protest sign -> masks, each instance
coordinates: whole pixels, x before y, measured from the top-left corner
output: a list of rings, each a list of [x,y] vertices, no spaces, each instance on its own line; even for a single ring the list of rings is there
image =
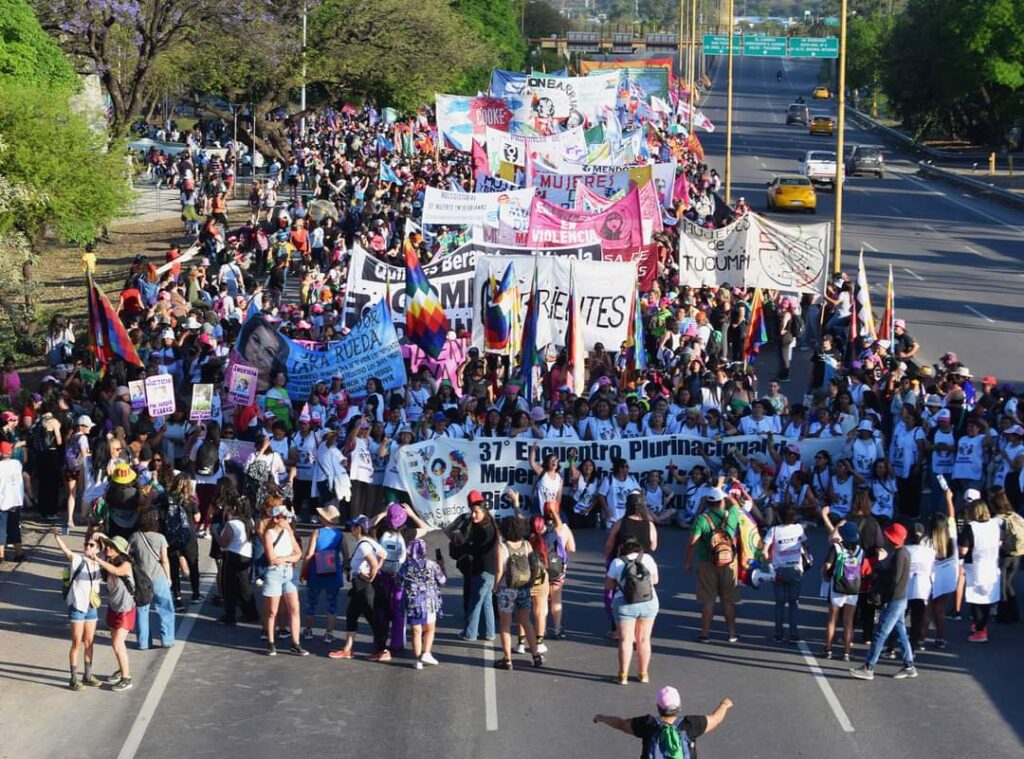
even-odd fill
[[[237,439],[227,439],[221,438],[221,445],[226,449],[224,463],[232,461],[243,467],[251,455],[255,449],[254,443]]]
[[[238,363],[232,362],[229,367],[228,378],[229,400],[236,405],[249,406],[255,402],[259,376],[258,368]]]
[[[555,165],[564,160],[582,160],[588,154],[584,130],[580,127],[555,134],[540,136],[513,135],[490,128],[486,130],[486,150],[492,174],[499,174],[503,163],[522,168],[526,166],[527,156],[551,165]],[[505,176],[506,179],[512,180],[515,176]]]
[[[382,298],[373,306],[363,312],[363,317],[351,330],[336,343],[331,343],[327,350],[339,356],[338,370],[342,375],[346,387],[353,390],[365,387],[367,380],[373,377],[379,378],[385,390],[403,387],[407,381],[398,335],[387,306]]]
[[[211,384],[195,384],[192,388],[192,396],[189,415],[190,421],[203,421],[212,418],[212,411],[214,386]]]
[[[536,134],[546,135],[586,124],[592,125],[600,121],[608,110],[615,111],[621,76],[620,71],[601,72],[591,77],[557,77],[538,73],[526,74],[495,69],[492,74],[490,95],[506,99],[513,114],[513,129],[517,121]]]
[[[574,279],[582,326],[585,350],[591,350],[595,342],[602,342],[610,350],[616,350],[627,335],[631,300],[636,282],[635,265],[628,262],[615,263],[572,260],[564,257],[499,256],[481,255],[477,258],[473,288],[475,304],[472,336],[474,345],[482,349],[484,334],[483,308],[485,291],[491,275],[500,281],[509,263],[513,264],[523,306],[519,311],[522,319],[525,315],[535,265],[537,271],[540,300],[542,308],[537,341],[538,347],[549,344],[563,345],[569,317],[568,310],[571,285]]]
[[[494,176],[482,173],[478,173],[476,178],[475,187],[475,192],[479,193],[500,192],[521,189],[514,181],[510,181],[499,176]]]
[[[159,374],[150,376],[145,379],[145,392],[149,414],[152,419],[173,414],[176,409],[176,404],[173,380],[173,376],[168,374]]]
[[[582,259],[600,260],[602,254],[600,244],[551,248],[519,248],[471,243],[423,265],[423,270],[429,281],[432,290],[439,299],[453,331],[471,330],[473,317],[473,280],[476,257],[479,252],[485,251],[499,255],[530,254],[549,256],[565,256]],[[351,255],[344,308],[344,325],[352,328],[368,307],[385,296],[389,281],[391,286],[391,312],[399,337],[404,333],[404,317],[405,297],[404,293],[405,267],[392,265],[367,252],[357,245]]]
[[[793,224],[780,224],[759,216],[754,216],[755,222],[747,237],[748,266],[745,281],[747,287],[757,287],[804,293],[823,293],[830,254],[831,223]]]
[[[673,209],[673,194],[676,171],[676,163],[673,161],[668,163],[656,163],[651,165],[652,179],[659,196],[659,200],[666,209]]]
[[[693,287],[708,286],[716,287],[724,283],[739,287],[744,282],[748,259],[746,252],[747,234],[751,224],[752,214],[747,214],[739,220],[720,229],[710,229],[696,225],[689,221],[683,222],[679,245],[680,284]]]
[[[529,240],[531,245],[543,245],[547,246],[601,243],[603,250],[636,247],[644,243],[638,187],[634,187],[619,201],[604,211],[596,214],[583,213],[555,206],[540,198],[534,198],[530,214]]]
[[[733,450],[764,462],[769,460],[767,435],[736,436],[717,439],[677,435],[599,441],[507,439],[486,439],[467,441],[445,438],[405,446],[400,449],[398,465],[403,487],[420,517],[431,527],[441,528],[466,511],[466,498],[470,490],[480,490],[497,519],[512,514],[502,494],[509,485],[526,498],[530,497],[535,477],[529,463],[530,448],[538,443],[540,460],[552,453],[564,462],[574,453],[577,462],[589,458],[594,461],[600,476],[610,475],[612,459],[621,458],[629,461],[631,474],[642,482],[650,471],[665,472],[671,462],[683,471],[704,463],[704,455],[717,463]],[[777,447],[794,442],[800,447],[802,460],[809,461],[818,450],[826,450],[836,459],[847,445],[843,438],[794,440],[776,437],[773,444]]]
[[[636,248],[606,251],[602,260],[609,261],[615,261],[634,262],[637,268],[637,277],[641,292],[647,292],[652,289],[657,276],[658,266],[658,245],[654,243]]]
[[[582,166],[574,166],[572,172],[551,171],[538,168],[533,174],[531,182],[536,191],[537,196],[554,205],[569,209],[577,209],[576,191],[578,186],[584,186],[597,196],[610,198],[628,190],[631,176],[628,168],[613,168],[606,172],[598,172],[587,170]]]
[[[473,138],[482,145],[486,138],[486,131],[488,127],[502,131],[508,131],[513,116],[506,100],[499,98],[436,94],[436,119],[439,135],[453,149],[464,152],[471,152]]]
[[[138,411],[146,408],[146,401],[145,380],[133,380],[128,382],[129,393],[131,406],[132,411]]]
[[[425,193],[422,214],[422,224],[443,225],[498,226],[499,214],[502,208],[516,208],[527,214],[535,191],[531,188],[489,193],[470,193],[447,191],[427,186]]]

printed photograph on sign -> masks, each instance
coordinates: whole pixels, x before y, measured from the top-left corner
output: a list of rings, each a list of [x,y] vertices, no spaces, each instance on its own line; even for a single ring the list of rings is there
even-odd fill
[[[139,411],[147,407],[145,384],[145,380],[133,380],[128,382],[131,407],[133,411]]]
[[[195,384],[192,389],[192,397],[189,418],[192,421],[201,421],[210,419],[212,414],[214,387],[212,384]]]
[[[147,377],[145,381],[145,388],[149,415],[154,418],[171,415],[176,411],[176,402],[173,376],[169,374],[160,374]]]

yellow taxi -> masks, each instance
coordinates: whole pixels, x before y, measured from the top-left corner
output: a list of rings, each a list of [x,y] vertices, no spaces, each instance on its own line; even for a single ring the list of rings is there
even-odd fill
[[[809,135],[823,135],[830,136],[834,135],[835,125],[834,119],[830,115],[815,114],[809,122]]]
[[[784,175],[775,177],[768,183],[767,200],[767,207],[769,211],[793,210],[802,210],[815,214],[817,202],[816,192],[809,178],[805,176],[795,175]]]
[[[816,99],[830,99],[830,92],[827,86],[819,85],[812,90],[812,97]]]

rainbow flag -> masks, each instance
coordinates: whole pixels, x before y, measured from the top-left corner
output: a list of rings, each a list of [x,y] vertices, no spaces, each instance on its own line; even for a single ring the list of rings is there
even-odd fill
[[[512,305],[518,297],[518,289],[513,264],[509,263],[500,282],[495,282],[493,275],[489,278],[486,309],[484,315],[484,352],[507,354],[511,346],[512,315]]]
[[[627,366],[638,372],[647,369],[645,341],[642,310],[640,304],[639,288],[634,287],[634,295],[626,342],[627,358],[626,357]]]
[[[568,324],[565,341],[567,363],[572,376],[572,390],[575,395],[582,396],[585,390],[585,354],[582,330],[582,322],[578,301],[576,297],[574,267],[570,275],[570,295],[568,307]]]
[[[744,345],[744,358],[747,363],[754,363],[761,347],[767,343],[767,337],[764,314],[762,293],[760,289],[756,289],[752,300],[748,328]]]
[[[534,399],[534,368],[540,365],[543,360],[537,349],[537,343],[540,315],[540,302],[537,267],[535,263],[531,288],[531,292],[524,322],[521,343],[520,366],[525,391],[524,396],[532,406]]]
[[[90,337],[94,353],[98,361],[105,367],[115,356],[130,364],[141,367],[143,363],[130,339],[122,322],[106,296],[94,281],[91,269],[86,271],[88,293],[88,317]]]
[[[406,335],[412,343],[416,345],[433,358],[437,359],[444,345],[449,324],[441,304],[430,288],[429,282],[421,267],[417,254],[407,236],[403,244],[406,262],[406,282],[405,286],[406,302],[405,311]]]

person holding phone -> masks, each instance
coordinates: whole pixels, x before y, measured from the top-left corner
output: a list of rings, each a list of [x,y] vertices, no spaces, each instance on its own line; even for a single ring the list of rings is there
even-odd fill
[[[71,630],[71,644],[69,652],[70,679],[67,686],[74,691],[80,691],[84,685],[97,687],[101,683],[92,673],[95,632],[98,620],[98,609],[101,603],[100,596],[101,571],[97,559],[99,548],[99,541],[96,535],[86,537],[83,554],[74,554],[61,538],[59,528],[54,527],[51,531],[57,546],[69,562],[65,582],[65,598]],[[77,676],[77,666],[80,652],[84,645],[84,675],[80,682]]]

